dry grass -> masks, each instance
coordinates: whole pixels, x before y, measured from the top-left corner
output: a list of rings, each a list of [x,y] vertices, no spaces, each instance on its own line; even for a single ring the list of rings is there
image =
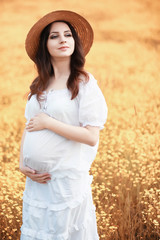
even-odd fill
[[[126,0],[91,1],[86,5],[83,0],[78,3],[74,0],[69,3],[65,0],[59,1],[53,5],[53,1],[34,1],[6,0],[1,2],[1,37],[0,98],[0,119],[1,123],[0,130],[0,157],[1,161],[0,168],[0,185],[1,189],[0,202],[1,214],[0,239],[5,240],[11,239],[18,240],[20,235],[22,207],[22,196],[25,179],[20,173],[18,169],[20,140],[25,121],[23,117],[25,104],[23,96],[35,74],[32,64],[26,55],[24,49],[24,41],[27,31],[36,19],[53,9],[71,9],[84,14],[91,22],[95,31],[95,42],[91,51],[87,58],[87,70],[95,75],[104,94],[109,108],[108,121],[105,128],[101,133],[101,140],[97,156],[92,166],[91,173],[95,177],[92,185],[94,201],[96,205],[99,235],[101,240],[160,240],[160,211],[160,142],[160,96],[160,58],[159,54],[160,46],[160,38],[159,17],[160,5],[159,1],[143,0]]]

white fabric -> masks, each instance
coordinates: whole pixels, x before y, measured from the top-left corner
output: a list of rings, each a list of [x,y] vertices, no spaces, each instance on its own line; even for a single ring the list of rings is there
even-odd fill
[[[95,211],[92,199],[91,188],[92,177],[88,172],[97,153],[98,143],[94,147],[69,140],[49,130],[45,129],[44,130],[32,132],[27,132],[24,141],[23,150],[24,164],[34,169],[38,172],[50,172],[53,178],[46,184],[40,184],[33,181],[27,177],[23,200],[23,220],[21,240],[36,240],[40,239],[49,240],[98,240]],[[85,125],[98,126],[101,130],[107,118],[107,108],[105,100],[102,93],[97,84],[97,82],[90,73],[88,83],[81,82],[78,95],[75,99],[71,100],[71,92],[67,89],[49,91],[48,94],[44,92],[40,103],[36,100],[36,95],[33,95],[26,105],[25,116],[28,121],[38,113],[43,112],[58,120],[71,125],[80,126],[87,126]]]

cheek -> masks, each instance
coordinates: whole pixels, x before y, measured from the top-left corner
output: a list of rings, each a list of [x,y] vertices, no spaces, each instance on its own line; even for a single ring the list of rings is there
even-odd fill
[[[73,51],[74,51],[75,47],[75,42],[73,38],[71,42],[71,43]]]
[[[53,41],[48,40],[47,43],[47,48],[49,53],[53,52],[53,51],[55,47],[55,43],[54,45]]]

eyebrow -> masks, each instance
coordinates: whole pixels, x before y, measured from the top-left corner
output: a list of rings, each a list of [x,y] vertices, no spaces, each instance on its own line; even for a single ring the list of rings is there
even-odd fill
[[[67,30],[63,32],[67,33],[65,32],[71,32],[71,30]],[[54,33],[60,33],[58,32],[54,31],[49,34]]]

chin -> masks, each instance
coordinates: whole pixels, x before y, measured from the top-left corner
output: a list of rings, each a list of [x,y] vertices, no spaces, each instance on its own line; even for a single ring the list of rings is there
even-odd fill
[[[70,58],[72,54],[59,54],[61,55],[53,56],[51,57],[55,60],[61,58]]]

